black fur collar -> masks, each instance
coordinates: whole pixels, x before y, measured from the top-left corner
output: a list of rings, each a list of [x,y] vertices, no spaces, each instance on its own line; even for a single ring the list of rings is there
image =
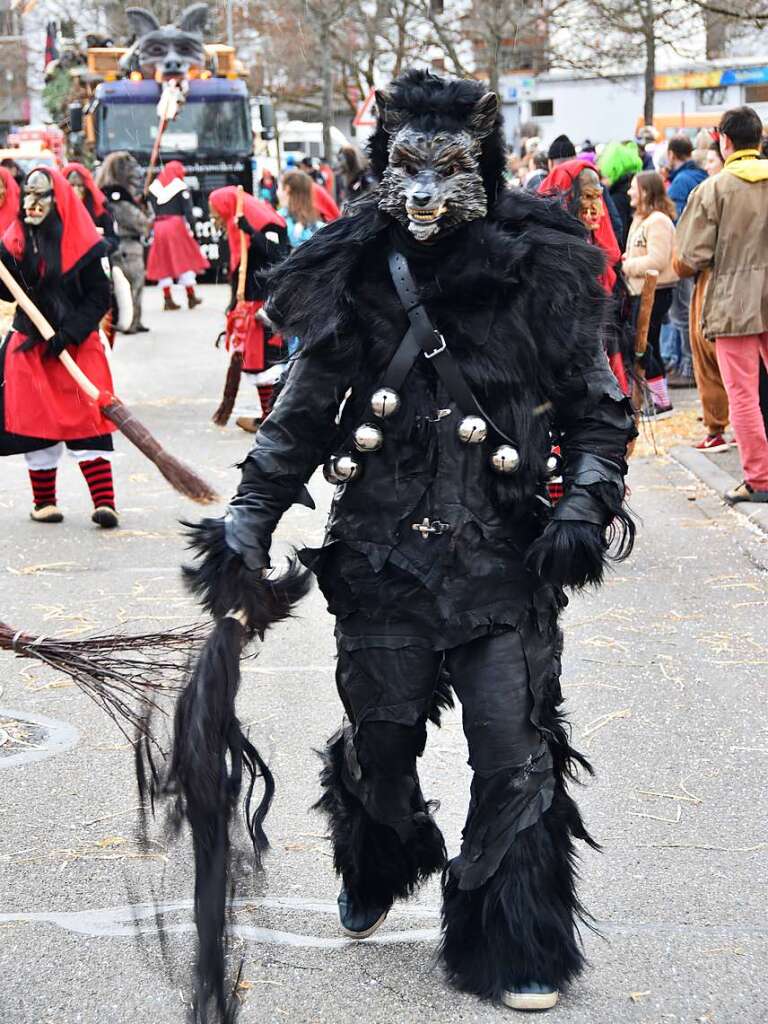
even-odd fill
[[[591,305],[599,322],[602,303],[597,278],[604,266],[601,251],[588,243],[583,227],[556,201],[516,190],[506,190],[487,217],[467,224],[433,247],[423,246],[423,258],[411,247],[406,251],[428,307],[435,300],[439,306],[500,308],[514,297],[519,304],[523,292],[533,318],[538,316],[540,328],[554,317],[572,318]],[[323,228],[266,276],[270,316],[283,332],[300,336],[305,352],[319,346],[343,346],[359,314],[355,283],[366,276],[367,268],[380,265],[380,254],[392,244],[393,220],[378,210],[375,190],[353,205],[350,214]]]

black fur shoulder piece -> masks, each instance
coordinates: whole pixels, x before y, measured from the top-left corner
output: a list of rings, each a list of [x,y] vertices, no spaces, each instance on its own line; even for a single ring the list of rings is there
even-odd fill
[[[393,81],[384,93],[377,93],[378,124],[369,142],[368,149],[373,172],[380,179],[388,162],[388,145],[392,128],[407,123],[418,129],[433,131],[440,129],[452,131],[470,127],[472,115],[478,102],[488,90],[485,84],[473,79],[443,78],[425,69],[411,69]],[[500,113],[496,116],[492,131],[483,138],[480,157],[480,168],[489,204],[493,204],[504,188],[505,146],[502,127],[503,121]]]

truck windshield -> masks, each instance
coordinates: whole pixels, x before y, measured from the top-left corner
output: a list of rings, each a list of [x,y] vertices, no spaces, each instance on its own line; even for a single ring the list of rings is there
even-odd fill
[[[161,147],[162,153],[187,152],[218,154],[223,153],[249,153],[252,145],[247,106],[245,99],[222,99],[213,97],[206,101],[188,102],[182,106],[176,118],[166,126]],[[98,150],[100,155],[124,149],[134,153],[151,152],[157,133],[159,123],[155,103],[113,103],[103,100],[98,105],[99,131]]]

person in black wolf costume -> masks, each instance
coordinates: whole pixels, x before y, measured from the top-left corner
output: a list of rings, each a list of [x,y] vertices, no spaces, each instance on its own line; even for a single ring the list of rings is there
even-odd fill
[[[242,467],[242,481],[224,519],[202,521],[192,531],[200,563],[187,571],[192,586],[217,618],[258,608],[273,530],[290,504],[308,500],[304,486],[320,463],[336,489],[323,546],[298,555],[314,572],[336,620],[338,690],[346,717],[325,750],[318,807],[329,819],[336,871],[343,881],[338,905],[344,934],[364,939],[380,925],[395,900],[408,897],[427,876],[443,871],[442,961],[455,987],[523,1009],[548,1008],[584,963],[575,923],[583,914],[574,886],[574,838],[593,844],[565,782],[585,759],[570,746],[561,705],[559,612],[567,602],[563,589],[600,583],[613,540],[621,557],[631,549],[634,525],[623,507],[626,444],[633,431],[631,409],[616,384],[598,340],[604,295],[598,281],[604,258],[558,201],[504,189],[504,143],[497,98],[475,81],[444,79],[425,71],[408,71],[378,100],[379,121],[369,149],[379,186],[292,254],[271,276],[268,315],[282,333],[303,339],[284,389]],[[416,773],[429,719],[450,701],[449,683],[461,701],[473,779],[461,850],[451,861]],[[544,495],[553,439],[562,447],[565,496],[553,511]]]

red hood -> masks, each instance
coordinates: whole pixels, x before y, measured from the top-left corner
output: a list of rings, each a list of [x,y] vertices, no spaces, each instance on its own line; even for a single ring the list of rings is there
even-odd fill
[[[8,168],[0,167],[0,176],[5,186],[5,198],[0,209],[0,236],[2,236],[10,224],[18,217],[20,206],[20,189],[14,177]]]
[[[340,217],[341,213],[338,206],[325,188],[317,183],[313,181],[313,201],[315,206],[323,221],[330,222]]]
[[[47,174],[52,182],[57,213],[62,222],[62,233],[60,253],[61,274],[65,275],[74,268],[96,247],[101,245],[101,238],[84,204],[79,200],[61,172],[46,166],[33,168]],[[3,234],[2,242],[5,247],[18,262],[23,258],[25,246],[25,236],[21,219],[18,215]]]
[[[64,165],[61,170],[62,175],[67,179],[71,173],[76,172],[83,178],[87,192],[90,194],[93,204],[93,214],[94,218],[98,218],[102,216],[106,209],[106,199],[104,194],[96,185],[92,173],[83,164],[76,162],[71,162]]]
[[[159,173],[157,179],[161,185],[165,186],[175,179],[179,179],[183,180],[185,177],[185,169],[183,165],[180,161],[172,160],[167,163]]]
[[[227,186],[214,190],[209,197],[209,204],[220,217],[225,221],[227,230],[230,256],[230,271],[234,272],[240,264],[240,232],[236,223],[237,191],[236,186]],[[243,196],[243,213],[250,224],[256,231],[260,231],[269,224],[285,228],[285,221],[269,204],[245,192]],[[245,235],[246,249],[250,244],[250,237]]]
[[[602,216],[596,230],[591,233],[592,241],[602,249],[606,258],[606,268],[598,279],[608,294],[612,292],[616,279],[616,274],[613,268],[620,260],[621,255],[604,198],[602,202]],[[595,170],[595,166],[585,159],[576,158],[555,166],[538,188],[539,195],[559,195],[566,205],[571,200],[574,183],[580,172],[585,168]]]

